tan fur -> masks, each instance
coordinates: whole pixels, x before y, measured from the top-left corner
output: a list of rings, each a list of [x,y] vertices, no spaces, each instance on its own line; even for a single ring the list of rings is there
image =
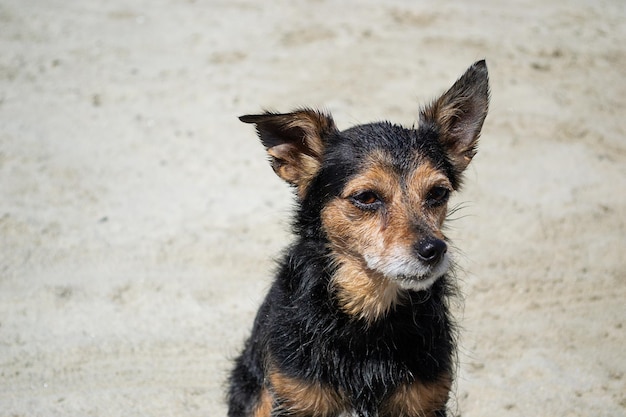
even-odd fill
[[[444,408],[448,399],[452,378],[448,375],[444,375],[436,382],[427,384],[416,382],[410,385],[403,385],[398,388],[385,403],[380,416],[399,417],[435,417],[435,412]]]
[[[291,128],[299,128],[303,130],[305,134],[303,139],[306,144],[306,152],[317,159],[322,155],[324,148],[322,137],[324,134],[336,129],[333,120],[328,116],[312,110],[302,110],[294,113],[295,116],[286,125]]]
[[[429,161],[422,161],[418,167],[411,174],[407,180],[407,187],[411,195],[411,201],[422,203],[422,206],[412,206],[422,214],[429,225],[431,230],[436,237],[443,239],[444,237],[440,230],[445,220],[447,213],[447,206],[445,205],[436,208],[426,209],[423,205],[429,191],[435,186],[445,187],[452,190],[452,186],[449,181],[446,175],[436,168]]]
[[[329,202],[322,212],[322,223],[331,243],[331,248],[335,256],[333,260],[338,266],[331,284],[341,307],[346,313],[364,319],[370,323],[381,318],[400,301],[402,292],[395,280],[367,267],[365,257],[368,253],[391,259],[402,253],[408,258],[413,257],[413,246],[422,237],[420,233],[426,232],[443,240],[443,234],[440,229],[446,217],[446,206],[431,208],[424,204],[429,192],[435,185],[452,189],[447,177],[425,160],[419,162],[416,169],[403,180],[398,173],[388,167],[383,153],[374,156],[362,173],[347,184],[341,197]],[[366,190],[375,191],[384,202],[386,208],[375,212],[364,211],[354,206],[350,199],[354,194]]]
[[[370,324],[382,317],[401,300],[401,293],[400,288],[396,283],[376,272],[369,270],[357,261],[346,257],[345,259],[337,259],[339,266],[331,282],[331,286],[337,297],[341,308],[348,314],[363,319]]]
[[[310,182],[319,169],[324,148],[323,137],[336,129],[331,117],[312,110],[301,110],[291,114],[276,116],[276,123],[282,126],[282,130],[301,136],[289,142],[268,146],[267,151],[272,158],[272,166],[276,174],[285,181],[296,186],[300,199],[304,196]]]
[[[296,416],[310,416],[329,417],[338,415],[346,410],[346,405],[340,394],[319,383],[312,383],[303,381],[289,377],[277,371],[272,371],[269,376],[269,380],[273,391],[279,404],[291,415]]]
[[[316,173],[319,168],[319,160],[312,156],[303,153],[299,153],[292,144],[281,144],[268,149],[268,153],[273,159],[272,167],[277,175],[285,181],[294,185],[297,187],[299,196],[302,198],[306,192],[309,183]]]
[[[264,388],[261,393],[260,398],[259,396],[259,401],[255,407],[253,417],[270,417],[272,412],[273,404],[273,400],[272,396],[268,390]]]

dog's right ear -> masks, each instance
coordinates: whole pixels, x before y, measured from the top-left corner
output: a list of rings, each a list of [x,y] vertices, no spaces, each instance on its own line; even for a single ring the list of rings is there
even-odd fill
[[[320,168],[322,155],[324,150],[326,138],[337,131],[332,117],[310,109],[303,109],[291,113],[281,114],[269,112],[257,115],[246,115],[239,118],[242,122],[255,124],[260,139],[271,158],[271,164],[273,169],[280,178],[297,187],[299,196],[303,197],[310,182]]]

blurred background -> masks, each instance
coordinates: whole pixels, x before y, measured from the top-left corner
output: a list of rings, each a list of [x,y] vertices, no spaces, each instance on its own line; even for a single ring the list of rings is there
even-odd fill
[[[289,217],[293,203],[291,191],[274,175],[252,128],[236,120],[241,114],[309,106],[331,111],[339,128],[384,119],[408,126],[415,124],[420,107],[448,88],[475,60],[486,58],[490,70],[492,98],[478,153],[467,173],[465,190],[453,201],[463,207],[450,221],[448,233],[458,247],[459,277],[463,297],[456,309],[461,331],[458,379],[450,406],[452,416],[625,416],[626,402],[624,321],[626,317],[626,125],[624,118],[626,103],[626,3],[621,0],[501,1],[317,0],[274,1],[160,0],[146,1],[2,0],[0,7],[0,416],[109,416],[120,415],[224,416],[225,377],[249,329],[258,305],[271,280],[274,261],[290,240]]]

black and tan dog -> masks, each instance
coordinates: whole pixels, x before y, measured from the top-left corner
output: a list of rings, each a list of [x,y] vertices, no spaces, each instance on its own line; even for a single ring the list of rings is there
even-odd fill
[[[454,328],[446,301],[453,288],[450,274],[451,260],[443,230],[450,193],[459,189],[463,172],[475,154],[478,137],[487,113],[489,97],[488,74],[484,60],[474,64],[447,92],[421,111],[417,128],[409,129],[385,122],[361,125],[339,132],[330,116],[307,108],[285,114],[267,113],[240,117],[243,122],[254,123],[277,175],[295,187],[299,204],[293,228],[298,239],[287,249],[274,282],[257,315],[251,335],[230,376],[229,417],[310,416],[374,416],[383,417],[444,416],[453,376],[455,349]]]

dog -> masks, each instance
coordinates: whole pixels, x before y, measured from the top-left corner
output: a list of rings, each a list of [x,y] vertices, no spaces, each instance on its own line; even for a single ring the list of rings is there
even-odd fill
[[[445,416],[455,367],[456,331],[449,309],[449,297],[455,293],[449,244],[442,231],[450,195],[462,186],[462,174],[476,153],[477,143],[488,109],[490,91],[485,60],[474,63],[444,94],[420,111],[418,125],[410,129],[386,122],[359,125],[340,132],[329,114],[303,107],[290,113],[268,113],[240,116],[241,122],[254,124],[276,174],[295,188],[297,206],[293,227],[296,238],[284,254],[273,283],[256,316],[251,333],[229,376],[228,417],[338,417],[342,416],[383,417]]]

